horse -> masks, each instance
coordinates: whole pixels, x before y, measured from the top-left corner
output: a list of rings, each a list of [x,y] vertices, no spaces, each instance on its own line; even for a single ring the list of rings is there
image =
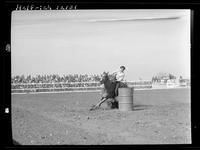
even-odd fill
[[[114,104],[114,108],[118,107],[117,104],[117,102],[115,98],[117,95],[115,88],[116,90],[116,77],[112,75],[108,75],[110,74],[107,72],[103,72],[102,76],[102,80],[101,78],[100,83],[104,85],[104,88],[102,90],[102,97],[100,101],[95,105],[94,104],[90,110],[93,110],[100,107],[102,103],[104,103],[106,100],[111,99],[112,99],[112,102],[110,103]],[[122,87],[126,87],[125,83],[123,86],[122,84]]]

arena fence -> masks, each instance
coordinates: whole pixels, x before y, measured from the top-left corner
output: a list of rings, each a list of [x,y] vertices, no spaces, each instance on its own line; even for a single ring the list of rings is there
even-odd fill
[[[76,82],[66,83],[63,82],[59,83],[12,83],[11,88],[11,92],[14,93],[20,93],[45,92],[71,91],[79,91],[96,90],[101,90],[102,88],[100,83],[98,82]],[[130,82],[125,82],[127,83],[129,87],[133,87],[137,89],[142,88],[142,89],[147,88],[152,88],[152,82],[150,81],[128,81]]]

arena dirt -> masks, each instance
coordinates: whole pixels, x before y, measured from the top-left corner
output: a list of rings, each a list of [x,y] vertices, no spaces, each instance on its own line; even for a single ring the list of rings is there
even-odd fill
[[[101,108],[94,111],[89,111],[89,107],[92,102],[84,97],[85,102],[78,100],[68,101],[68,103],[63,99],[57,99],[57,101],[46,98],[47,99],[37,100],[42,96],[32,98],[27,95],[27,97],[20,96],[12,100],[12,121],[13,139],[23,145],[91,145],[136,144],[187,144],[191,143],[190,104],[191,103],[167,103],[163,105],[153,105],[150,101],[149,103],[135,102],[133,111],[126,112],[120,111],[117,109],[108,109],[104,103]],[[30,99],[26,100],[28,96]],[[94,95],[90,95],[91,98]],[[71,98],[75,100],[75,97]]]

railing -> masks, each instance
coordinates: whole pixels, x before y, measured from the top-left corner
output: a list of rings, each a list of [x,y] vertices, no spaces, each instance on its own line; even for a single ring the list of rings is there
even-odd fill
[[[100,83],[98,82],[79,82],[65,83],[61,82],[63,83],[19,83],[21,84],[12,83],[11,88],[11,92],[14,93],[22,93],[39,92],[50,92],[67,91],[77,91],[82,90],[80,91],[86,90],[84,91],[91,90],[101,90],[102,88]],[[129,87],[140,88],[152,88],[152,82],[150,81],[128,81],[130,82],[125,82],[127,83]]]

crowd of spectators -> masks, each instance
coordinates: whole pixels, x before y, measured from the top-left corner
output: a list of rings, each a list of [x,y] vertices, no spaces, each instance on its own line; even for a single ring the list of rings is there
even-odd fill
[[[61,76],[57,75],[42,75],[30,76],[32,75],[24,76],[25,75],[18,76],[13,76],[11,80],[12,85],[11,88],[14,89],[42,89],[61,88],[59,89],[68,88],[89,87],[96,87],[100,86],[100,82],[99,84],[100,79],[100,75],[95,75],[97,74],[91,75],[81,75],[75,74],[73,75],[69,74],[71,75],[65,75]]]
[[[76,74],[72,75],[71,74],[69,75],[65,75],[61,76],[57,75],[42,75],[30,76],[32,75],[24,76],[25,75],[17,76],[13,76],[11,80],[12,86],[11,84],[11,89],[14,90],[46,90],[48,91],[53,89],[62,90],[78,89],[83,88],[85,89],[90,88],[100,88],[101,86],[100,82],[101,76],[99,75],[93,74],[95,75],[80,75]],[[136,87],[141,86],[141,88],[145,86],[151,86],[151,81],[142,81],[138,82],[127,82],[128,86],[132,87]]]
[[[76,74],[72,75],[73,74],[67,75],[65,75],[61,76],[53,74],[54,75],[42,75],[30,76],[32,75],[24,76],[25,75],[18,76],[20,75],[14,76],[12,78],[11,83],[17,84],[30,83],[63,83],[80,82],[96,82],[100,81],[100,75],[95,75],[97,74],[91,75],[80,75]]]

